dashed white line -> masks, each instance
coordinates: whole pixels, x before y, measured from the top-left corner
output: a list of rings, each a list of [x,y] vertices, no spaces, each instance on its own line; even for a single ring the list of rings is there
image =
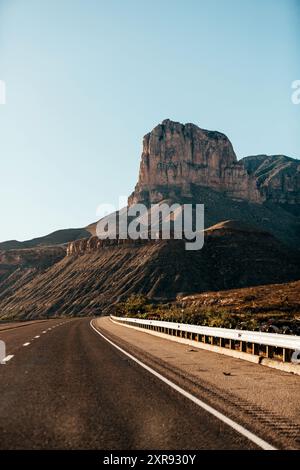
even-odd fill
[[[5,364],[15,356],[13,355],[9,355],[5,357],[1,362],[3,364]]]
[[[45,331],[42,331],[43,334],[47,333],[46,329]]]
[[[30,342],[27,342],[23,344],[23,346],[27,346],[30,345]]]
[[[186,398],[187,398],[200,407],[223,422],[248,439],[264,450],[278,450],[267,442],[223,414],[188,392],[183,389],[150,367],[145,364],[134,356],[127,352],[109,339],[105,336],[98,330],[94,326],[91,319],[90,325],[95,332],[110,344],[125,355],[149,372],[160,380],[165,383]]]
[[[33,338],[39,338],[40,336],[41,335],[37,335]]]

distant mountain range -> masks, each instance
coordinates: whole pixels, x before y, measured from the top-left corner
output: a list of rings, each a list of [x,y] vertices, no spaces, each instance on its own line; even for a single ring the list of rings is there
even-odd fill
[[[21,242],[16,240],[11,240],[0,243],[0,250],[20,249],[29,248],[39,247],[44,246],[59,245],[67,243],[74,240],[86,237],[90,235],[88,231],[84,228],[76,228],[74,229],[66,229],[58,230],[47,235],[29,240]]]

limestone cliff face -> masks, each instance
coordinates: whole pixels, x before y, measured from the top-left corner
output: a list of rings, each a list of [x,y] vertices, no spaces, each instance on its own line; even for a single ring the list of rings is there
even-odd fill
[[[232,146],[228,138],[222,133],[201,129],[193,124],[186,124],[165,120],[144,137],[138,184],[129,199],[129,204],[133,204],[138,202],[155,203],[169,197],[177,199],[183,197],[191,197],[193,186],[208,187],[215,190],[223,192],[231,198],[246,200],[254,202],[261,202],[262,198],[258,190],[255,177],[248,174],[247,170],[242,163],[238,162]]]
[[[87,253],[91,253],[96,252],[102,249],[119,246],[129,246],[133,247],[147,244],[151,244],[158,243],[154,240],[141,240],[143,239],[131,240],[130,238],[126,239],[100,239],[96,236],[91,236],[93,237],[76,240],[72,242],[68,243],[66,253],[67,256],[79,255],[83,255]]]
[[[129,205],[139,202],[150,203],[156,203],[166,199],[180,200],[186,197],[193,197],[196,188],[205,187],[222,193],[232,199],[242,200],[257,203],[271,202],[277,204],[289,205],[298,215],[300,202],[300,161],[281,155],[268,156],[264,155],[251,156],[238,161],[229,139],[222,133],[201,129],[193,124],[186,124],[165,120],[144,137],[139,177],[135,190],[129,198]]]

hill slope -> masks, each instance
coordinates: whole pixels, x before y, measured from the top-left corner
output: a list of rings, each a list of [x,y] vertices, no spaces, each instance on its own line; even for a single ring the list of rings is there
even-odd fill
[[[58,230],[47,235],[29,240],[21,242],[16,240],[11,240],[0,243],[0,250],[22,249],[27,248],[31,248],[45,246],[57,245],[64,244],[77,239],[82,238],[89,236],[89,232],[84,228],[76,228],[74,229],[66,229]]]
[[[205,244],[202,250],[190,252],[185,250],[183,241],[177,240],[134,243],[108,245],[77,255],[67,256],[42,273],[38,274],[25,284],[15,288],[10,294],[0,295],[0,319],[20,319],[41,318],[58,314],[73,315],[94,315],[105,311],[115,302],[125,298],[134,293],[143,293],[154,299],[173,299],[180,293],[193,293],[296,280],[300,277],[300,263],[296,255],[267,233],[245,230],[239,226],[238,230],[231,225],[226,228],[226,224],[205,232]]]

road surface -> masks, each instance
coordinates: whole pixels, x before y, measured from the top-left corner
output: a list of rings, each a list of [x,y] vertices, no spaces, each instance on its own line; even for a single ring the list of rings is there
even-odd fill
[[[0,330],[0,337],[6,344],[7,363],[0,366],[1,399],[0,404],[0,449],[9,449],[177,449],[255,449],[259,447],[241,434],[186,398],[120,351],[92,329],[88,318],[74,319],[56,319],[43,322],[37,322],[15,328]],[[100,328],[96,320],[94,325]],[[128,353],[131,347],[127,343]]]

